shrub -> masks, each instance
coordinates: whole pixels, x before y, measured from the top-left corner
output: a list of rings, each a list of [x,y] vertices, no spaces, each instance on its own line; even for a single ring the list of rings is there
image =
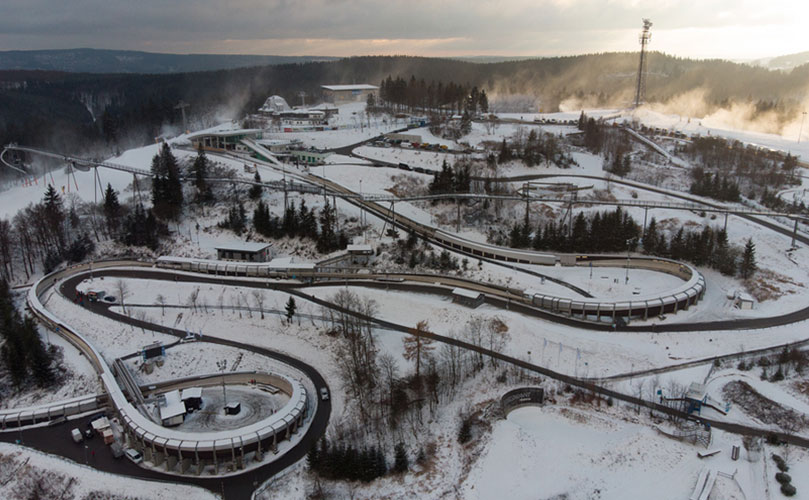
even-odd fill
[[[772,454],[772,458],[781,472],[789,472],[789,467],[786,463],[784,459],[780,456],[776,454]],[[780,442],[775,434],[770,434],[767,439],[769,444],[779,444]],[[774,437],[775,443],[772,442],[773,440]]]
[[[792,484],[786,483],[788,484],[782,484],[781,488],[781,491],[785,496],[790,497],[794,496],[796,493],[796,489]]]
[[[779,483],[783,484],[787,484],[791,482],[791,476],[788,474],[783,472],[779,472],[775,474],[775,478]]]
[[[464,444],[468,442],[471,438],[471,424],[469,418],[463,418],[458,434],[457,439],[460,444]]]

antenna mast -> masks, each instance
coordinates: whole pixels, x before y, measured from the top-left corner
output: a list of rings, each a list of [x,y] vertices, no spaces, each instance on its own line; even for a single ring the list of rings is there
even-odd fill
[[[186,113],[185,109],[190,105],[182,100],[181,99],[175,107],[174,105],[174,109],[180,109],[182,114],[183,126],[183,133],[188,133],[188,129],[187,122]]]
[[[636,108],[645,102],[646,80],[646,46],[651,42],[651,34],[650,30],[653,23],[648,19],[643,18],[643,29],[639,37],[639,42],[641,45],[640,59],[638,71],[634,107]]]

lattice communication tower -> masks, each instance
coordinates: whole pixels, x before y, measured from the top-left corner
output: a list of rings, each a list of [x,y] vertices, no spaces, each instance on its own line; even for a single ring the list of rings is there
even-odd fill
[[[640,58],[637,78],[636,91],[634,105],[636,108],[645,102],[646,81],[646,47],[651,41],[651,34],[650,30],[652,26],[652,22],[648,19],[643,19],[643,29],[639,37],[639,42],[641,46]]]

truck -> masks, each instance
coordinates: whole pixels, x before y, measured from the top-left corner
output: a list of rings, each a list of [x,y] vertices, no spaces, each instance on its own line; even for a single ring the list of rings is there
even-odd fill
[[[123,448],[121,444],[117,442],[113,442],[110,447],[111,452],[113,456],[113,457],[117,459],[122,457],[124,453]]]
[[[75,443],[81,443],[83,440],[83,436],[81,432],[78,428],[74,428],[71,432],[72,437]]]

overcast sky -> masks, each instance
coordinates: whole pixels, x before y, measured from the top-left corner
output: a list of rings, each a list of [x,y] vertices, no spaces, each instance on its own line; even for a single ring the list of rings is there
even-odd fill
[[[376,54],[401,54],[431,56],[505,55],[510,56],[548,56],[610,51],[638,51],[637,36],[644,16],[654,21],[651,49],[686,57],[747,59],[809,51],[809,0],[374,0],[1,0],[0,5],[0,50],[92,47],[182,53],[220,53],[341,56]]]

